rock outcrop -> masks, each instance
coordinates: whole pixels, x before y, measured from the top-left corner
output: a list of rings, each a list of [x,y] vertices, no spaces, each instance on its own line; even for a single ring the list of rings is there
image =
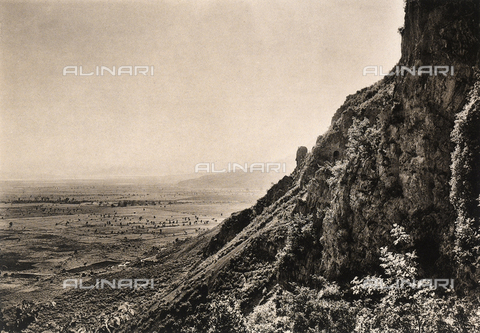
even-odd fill
[[[402,225],[412,237],[419,257],[420,275],[444,278],[463,274],[462,288],[473,288],[480,277],[479,271],[460,269],[455,262],[455,252],[458,247],[458,223],[469,217],[470,225],[479,226],[478,199],[480,195],[479,91],[478,72],[480,61],[480,2],[471,0],[453,1],[435,0],[419,1],[411,0],[406,2],[404,27],[402,32],[402,55],[398,66],[454,66],[454,75],[395,75],[386,77],[372,86],[347,97],[345,102],[335,113],[329,130],[317,139],[315,147],[309,153],[302,146],[297,153],[297,167],[290,177],[285,177],[276,185],[253,207],[231,216],[218,230],[204,250],[205,259],[201,266],[191,272],[168,300],[168,304],[157,304],[149,314],[149,321],[138,321],[135,326],[146,332],[170,316],[187,316],[195,311],[180,312],[180,304],[195,299],[200,293],[205,301],[208,295],[234,290],[236,297],[241,300],[242,311],[248,312],[276,283],[288,289],[291,282],[313,285],[313,276],[322,276],[340,282],[379,271],[379,248],[393,243],[389,232],[394,224]],[[456,120],[462,134],[456,141],[451,138]],[[457,178],[452,181],[452,165],[458,165]],[[458,193],[452,196],[452,183],[458,184]],[[290,246],[287,260],[284,255],[287,242]],[[451,160],[462,157],[461,163]],[[469,183],[464,189],[459,185]]]
[[[301,165],[305,158],[308,152],[308,149],[304,146],[302,146],[297,149],[296,158],[296,166],[298,167]]]

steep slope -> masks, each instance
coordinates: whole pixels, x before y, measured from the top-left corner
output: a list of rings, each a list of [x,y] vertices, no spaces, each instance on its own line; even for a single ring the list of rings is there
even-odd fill
[[[479,88],[478,84],[480,21],[480,3],[476,1],[413,0],[406,3],[400,66],[454,66],[454,75],[415,75],[409,74],[389,76],[370,87],[349,96],[333,117],[330,129],[318,139],[315,147],[307,155],[302,147],[297,154],[298,166],[291,176],[283,179],[255,207],[233,215],[223,224],[204,250],[205,261],[189,274],[175,292],[165,296],[165,303],[154,303],[145,317],[131,324],[127,329],[145,331],[180,330],[178,318],[187,326],[205,319],[198,315],[208,307],[202,302],[197,302],[199,294],[206,303],[216,295],[228,293],[240,301],[242,311],[248,313],[276,283],[288,289],[291,282],[313,285],[319,275],[338,281],[348,281],[355,276],[379,272],[379,247],[393,243],[389,232],[394,224],[402,225],[413,238],[419,258],[421,275],[431,277],[461,277],[457,284],[463,292],[474,287],[479,275],[467,261],[462,268],[456,265],[455,256],[461,246],[471,246],[472,242],[459,242],[459,225],[469,218],[469,227],[478,228],[479,220],[478,199],[480,195]],[[462,158],[452,179],[452,154],[456,150],[455,158]],[[457,139],[451,137],[457,116]],[[458,185],[452,197],[450,183]]]

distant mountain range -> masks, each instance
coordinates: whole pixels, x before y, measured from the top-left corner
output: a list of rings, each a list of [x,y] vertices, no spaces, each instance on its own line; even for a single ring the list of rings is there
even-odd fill
[[[230,172],[211,174],[206,174],[198,178],[181,181],[177,183],[178,186],[192,188],[237,188],[262,190],[270,188],[272,184],[278,182],[283,177],[287,175],[287,173],[279,172],[271,172],[267,173],[255,172],[251,173],[242,171],[240,172]]]

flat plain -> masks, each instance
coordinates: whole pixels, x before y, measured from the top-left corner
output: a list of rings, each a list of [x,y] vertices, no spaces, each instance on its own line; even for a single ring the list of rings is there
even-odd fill
[[[65,291],[61,282],[65,279],[80,279],[124,270],[135,263],[154,260],[171,245],[193,237],[202,237],[202,234],[215,227],[233,212],[249,207],[262,195],[261,190],[237,189],[191,189],[150,182],[90,180],[86,181],[46,181],[42,182],[12,181],[1,183],[0,212],[0,306],[7,306],[33,300],[46,301]]]

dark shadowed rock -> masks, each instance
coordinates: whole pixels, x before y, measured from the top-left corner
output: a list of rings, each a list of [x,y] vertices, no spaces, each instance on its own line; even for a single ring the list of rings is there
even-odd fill
[[[308,152],[308,149],[304,146],[302,146],[297,149],[296,158],[297,168],[303,162]]]

